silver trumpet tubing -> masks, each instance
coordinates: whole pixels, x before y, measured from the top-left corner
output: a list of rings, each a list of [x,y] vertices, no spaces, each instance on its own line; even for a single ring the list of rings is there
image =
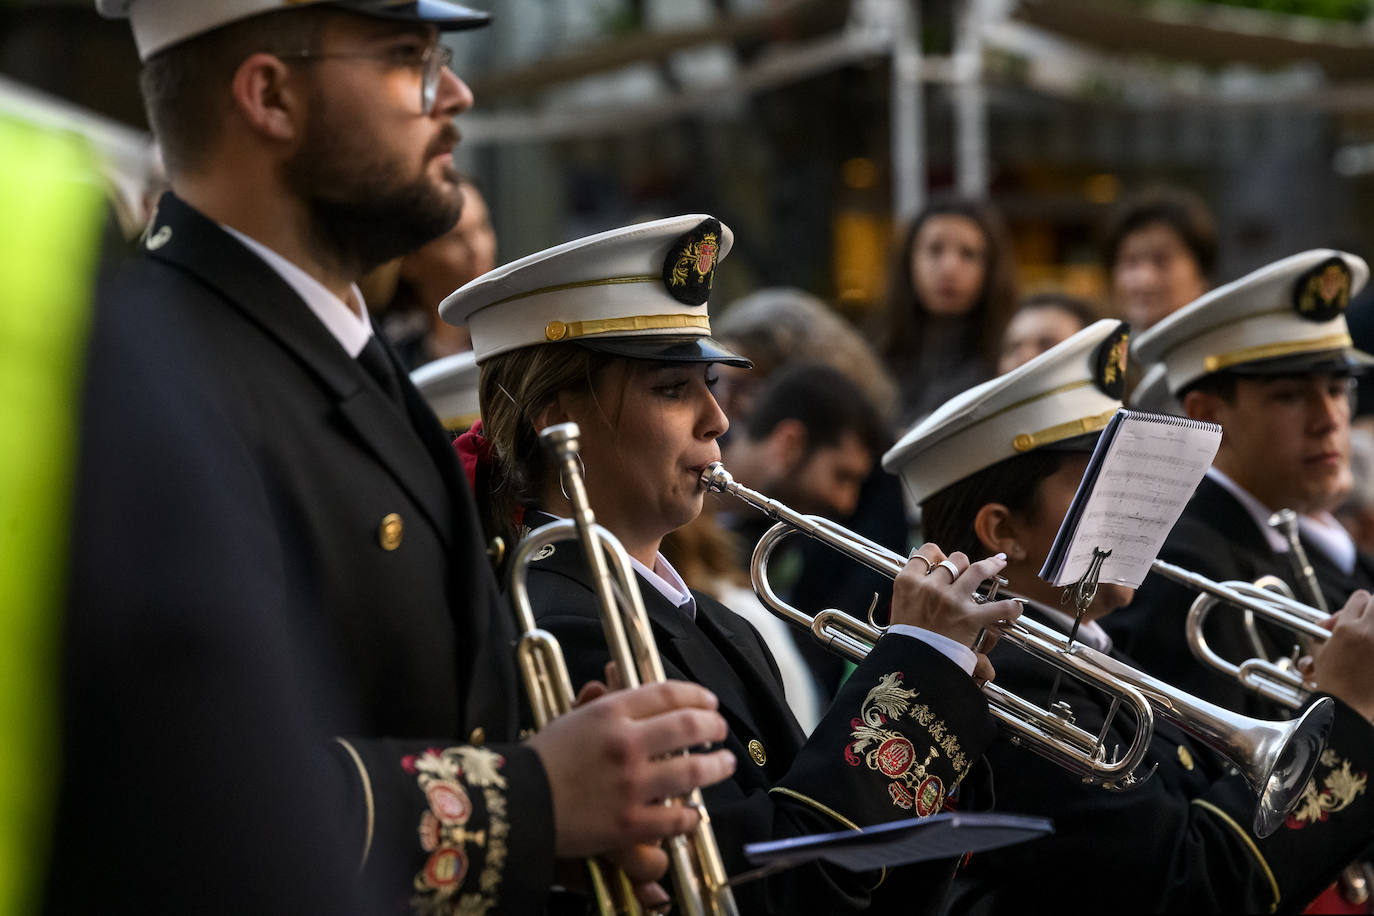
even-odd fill
[[[1308,702],[1309,691],[1304,688],[1301,676],[1287,658],[1276,662],[1265,656],[1264,649],[1256,638],[1255,657],[1234,662],[1224,658],[1209,645],[1204,632],[1204,622],[1219,604],[1225,604],[1306,638],[1310,645],[1321,645],[1331,634],[1321,623],[1330,615],[1294,599],[1283,581],[1270,575],[1254,582],[1234,580],[1218,582],[1161,560],[1154,560],[1152,571],[1200,593],[1190,607],[1186,625],[1186,638],[1191,651],[1203,663],[1235,679],[1261,696],[1291,708],[1300,708]]]
[[[1329,614],[1329,610],[1313,567],[1299,536],[1297,513],[1293,509],[1285,508],[1274,512],[1267,521],[1269,525],[1279,531],[1284,537],[1289,547],[1288,553],[1295,575],[1295,581],[1302,583],[1306,588],[1312,600],[1312,606],[1324,614]]]
[[[613,533],[595,522],[579,467],[579,431],[576,424],[567,423],[547,428],[540,437],[555,458],[572,510],[572,518],[556,521],[531,532],[515,547],[510,566],[510,594],[522,635],[517,647],[518,662],[538,728],[572,708],[574,693],[563,654],[555,636],[537,626],[528,593],[527,574],[534,557],[544,548],[565,541],[580,541],[585,551],[600,604],[601,618],[612,657],[627,687],[667,680],[628,554]],[[668,801],[697,808],[701,818],[692,832],[665,840],[675,888],[678,912],[692,916],[739,916],[700,790],[695,788],[685,797]],[[589,875],[599,911],[605,915],[641,912],[625,874],[590,858]]]
[[[1022,617],[1002,630],[1002,639],[1061,671],[1079,678],[1112,697],[1110,712],[1097,735],[1075,726],[1072,709],[1062,701],[1045,709],[991,683],[983,687],[991,711],[1013,743],[1024,746],[1081,777],[1087,783],[1125,790],[1149,777],[1138,772],[1147,755],[1156,713],[1205,745],[1227,757],[1260,797],[1251,830],[1261,838],[1273,832],[1298,802],[1324,747],[1334,714],[1334,704],[1328,700],[1313,705],[1297,720],[1268,721],[1247,717],[1203,701],[1032,620]],[[751,559],[751,578],[758,597],[773,613],[807,630],[827,648],[857,662],[868,656],[884,629],[832,608],[810,615],[780,600],[769,583],[768,563],[773,550],[784,538],[802,532],[892,580],[909,560],[825,518],[803,514],[736,482],[718,461],[703,470],[700,481],[709,491],[730,493],[778,522],[760,539]],[[1112,719],[1123,704],[1131,711],[1136,728],[1126,753],[1108,752],[1104,744]]]

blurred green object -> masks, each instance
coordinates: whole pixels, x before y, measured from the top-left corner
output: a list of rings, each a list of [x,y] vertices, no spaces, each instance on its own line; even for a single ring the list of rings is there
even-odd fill
[[[58,780],[62,766],[59,742],[58,654],[64,595],[63,589],[83,352],[100,249],[106,204],[83,140],[0,115],[0,632],[0,915],[37,910],[42,890]]]
[[[1200,5],[1215,5],[1239,7],[1289,15],[1299,15],[1322,19],[1361,22],[1370,16],[1374,3],[1369,0],[1187,0]]]

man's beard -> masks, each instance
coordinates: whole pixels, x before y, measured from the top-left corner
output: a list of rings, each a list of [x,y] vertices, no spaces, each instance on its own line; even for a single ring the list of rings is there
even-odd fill
[[[457,143],[457,128],[449,122],[422,156],[420,173],[409,179],[402,176],[403,163],[382,160],[363,136],[340,125],[344,119],[331,116],[321,92],[312,101],[303,144],[284,166],[283,176],[288,188],[307,205],[310,241],[315,256],[358,277],[379,264],[411,252],[451,229],[459,219],[462,203],[455,170],[450,166],[451,191],[447,195],[424,174],[423,165]]]

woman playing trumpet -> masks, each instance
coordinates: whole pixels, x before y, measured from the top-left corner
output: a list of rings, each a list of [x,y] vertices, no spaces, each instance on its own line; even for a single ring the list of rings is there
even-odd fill
[[[734,778],[704,793],[729,874],[748,870],[741,847],[751,841],[849,828],[938,810],[994,735],[994,728],[973,676],[992,677],[992,669],[969,648],[979,631],[1020,613],[1013,601],[979,605],[970,597],[976,583],[1001,571],[1005,560],[992,557],[975,564],[927,543],[894,588],[894,629],[847,683],[809,741],[804,739],[784,700],[773,658],[751,625],[711,599],[688,590],[657,549],[664,536],[693,519],[702,510],[701,470],[720,456],[716,440],[729,425],[711,393],[714,363],[749,364],[710,338],[706,302],[715,265],[731,248],[731,231],[709,216],[688,216],[642,224],[584,239],[508,264],[456,292],[441,306],[445,319],[469,326],[480,365],[483,432],[459,443],[488,461],[488,517],[497,528],[536,527],[567,511],[567,500],[537,447],[538,430],[569,420],[580,425],[587,491],[599,522],[619,537],[633,559],[668,677],[699,681],[715,690],[730,728],[725,744],[739,761]],[[527,583],[539,623],[561,641],[576,686],[601,676],[608,654],[586,569],[578,551],[558,549],[532,564]],[[864,908],[881,872],[860,875],[811,865],[735,889],[743,913],[847,912]]]
[[[1125,901],[1132,911],[1269,911],[1302,908],[1370,837],[1372,799],[1363,790],[1364,773],[1374,762],[1374,731],[1363,717],[1368,695],[1337,670],[1317,671],[1318,679],[1352,705],[1339,704],[1327,754],[1337,754],[1349,767],[1315,791],[1344,793],[1346,809],[1320,821],[1299,821],[1302,806],[1267,839],[1250,832],[1255,797],[1242,776],[1231,774],[1218,758],[1157,717],[1146,765],[1157,767],[1151,779],[1124,792],[1107,792],[1003,742],[988,750],[996,807],[1054,818],[1056,835],[1025,849],[1011,848],[975,856],[956,882],[955,909],[961,912],[1023,912],[1033,909],[1098,910],[1108,901]],[[1060,605],[1060,591],[1037,578],[1085,469],[1100,429],[1119,406],[1126,340],[1125,325],[1102,320],[1010,373],[953,398],[905,436],[884,458],[884,467],[900,476],[921,507],[925,534],[978,554],[1005,553],[1010,560],[1005,574],[1028,600],[1025,616],[1068,633],[1075,623]],[[1109,712],[1107,698],[1027,655],[1007,650],[1005,644],[993,653],[1000,687],[1046,708],[1056,699],[1069,702],[1078,727],[1098,735]],[[1111,653],[1111,642],[1096,621],[1131,599],[1131,590],[1103,582],[1077,631],[1077,640]],[[1104,745],[1127,747],[1130,733],[1113,723]],[[1065,870],[1046,885],[1046,863],[1058,862]],[[1317,777],[1331,773],[1325,755]]]

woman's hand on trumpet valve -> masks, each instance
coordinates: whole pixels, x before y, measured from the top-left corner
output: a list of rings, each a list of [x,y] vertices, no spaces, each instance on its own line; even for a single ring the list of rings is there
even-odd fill
[[[1299,669],[1303,675],[1305,686],[1337,697],[1369,720],[1374,718],[1374,667],[1370,661],[1374,656],[1374,597],[1366,590],[1356,590],[1341,610],[1321,623],[1333,633],[1312,655],[1299,660]]]
[[[728,750],[688,754],[677,752],[724,740],[728,729],[714,694],[693,683],[670,681],[600,695],[557,717],[527,742],[540,756],[549,784],[554,810],[555,854],[561,858],[581,858],[681,834],[694,828],[700,817],[695,809],[676,805],[666,806],[659,802],[729,778],[736,768],[735,758]]]
[[[1021,604],[1012,599],[983,602],[975,595],[979,584],[998,575],[1007,565],[1006,555],[998,554],[972,564],[965,554],[957,551],[947,556],[936,544],[928,542],[912,553],[908,562],[894,580],[891,623],[912,625],[943,635],[971,648],[981,633],[988,633],[980,648],[975,677],[981,680],[991,680],[994,672],[984,653],[990,651],[1002,629],[1021,615]]]

